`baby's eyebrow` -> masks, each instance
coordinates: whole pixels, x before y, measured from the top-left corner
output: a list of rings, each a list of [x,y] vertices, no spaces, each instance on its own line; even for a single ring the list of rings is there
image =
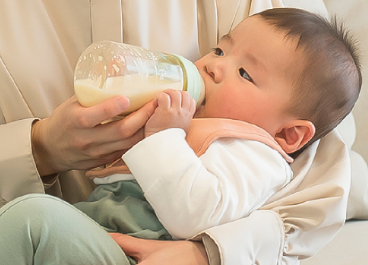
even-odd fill
[[[220,40],[226,41],[230,41],[228,42],[232,43],[234,42],[233,39],[230,34],[224,34],[226,35],[222,36]]]

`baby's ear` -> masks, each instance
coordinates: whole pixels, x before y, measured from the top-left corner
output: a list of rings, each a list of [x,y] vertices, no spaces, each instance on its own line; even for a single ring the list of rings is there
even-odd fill
[[[283,128],[275,135],[275,139],[285,152],[289,154],[295,152],[301,148],[314,136],[315,132],[315,127],[313,123],[309,121],[303,120],[295,120]]]

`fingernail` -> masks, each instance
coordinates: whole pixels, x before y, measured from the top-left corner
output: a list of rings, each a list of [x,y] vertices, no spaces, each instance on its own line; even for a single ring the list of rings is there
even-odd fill
[[[128,108],[130,104],[130,102],[129,98],[127,98],[122,96],[120,97],[119,97],[117,101],[118,105],[119,108],[122,113],[124,111]]]

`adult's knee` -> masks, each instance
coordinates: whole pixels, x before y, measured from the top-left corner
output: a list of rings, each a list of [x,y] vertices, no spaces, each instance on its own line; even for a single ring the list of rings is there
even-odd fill
[[[11,216],[14,220],[18,219],[27,219],[31,218],[33,220],[38,218],[42,218],[42,216],[52,214],[52,212],[56,211],[57,206],[64,203],[59,199],[50,195],[40,194],[29,194],[17,198],[9,202],[3,206],[0,210],[0,220],[5,217]]]

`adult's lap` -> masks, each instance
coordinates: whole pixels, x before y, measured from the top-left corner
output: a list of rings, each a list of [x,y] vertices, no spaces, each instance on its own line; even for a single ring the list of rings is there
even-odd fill
[[[107,233],[107,232],[91,219],[66,202],[58,198],[42,194],[30,194],[18,198],[4,205],[0,210],[0,255],[4,264],[92,264],[100,265],[104,264],[108,265],[113,264],[129,264],[128,260],[121,249]]]

